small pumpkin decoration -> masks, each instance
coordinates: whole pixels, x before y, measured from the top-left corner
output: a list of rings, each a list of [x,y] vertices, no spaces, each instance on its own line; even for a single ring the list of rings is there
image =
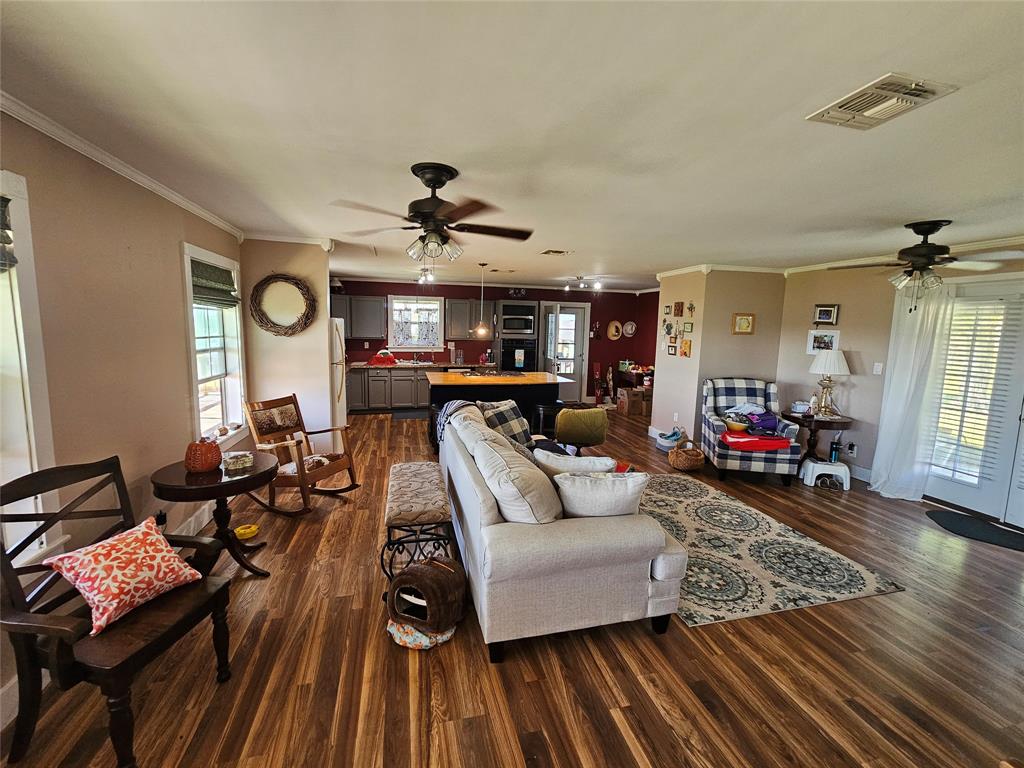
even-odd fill
[[[213,439],[206,436],[197,441],[189,443],[185,454],[184,463],[186,471],[196,473],[210,472],[218,468],[222,460],[222,453],[218,443]]]

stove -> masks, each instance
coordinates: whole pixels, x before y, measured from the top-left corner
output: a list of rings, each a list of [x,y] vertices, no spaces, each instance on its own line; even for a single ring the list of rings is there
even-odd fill
[[[465,371],[461,374],[465,377],[487,377],[510,376],[523,376],[525,372],[516,370],[504,371],[493,369],[486,369],[482,370],[473,370]]]

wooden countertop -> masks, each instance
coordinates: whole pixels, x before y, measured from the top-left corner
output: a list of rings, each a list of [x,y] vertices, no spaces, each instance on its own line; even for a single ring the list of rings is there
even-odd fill
[[[518,376],[510,375],[466,376],[460,373],[428,371],[426,375],[428,381],[431,386],[477,386],[500,385],[534,385],[571,383],[570,379],[543,372],[528,372]]]

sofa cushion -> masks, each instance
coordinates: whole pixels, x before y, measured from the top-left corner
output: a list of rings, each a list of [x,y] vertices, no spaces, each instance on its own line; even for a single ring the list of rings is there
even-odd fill
[[[608,457],[572,456],[557,454],[538,448],[533,451],[533,456],[537,464],[545,474],[552,478],[556,475],[564,473],[601,473],[614,471],[617,464],[616,460]]]
[[[494,402],[477,402],[478,406],[482,412],[487,425],[500,432],[510,440],[518,442],[528,447],[533,447],[534,443],[528,423],[513,399]]]
[[[652,562],[651,574],[653,579],[660,581],[672,581],[681,579],[685,573],[688,557],[686,550],[676,539],[666,533],[666,547]]]
[[[562,509],[557,493],[545,474],[536,466],[520,455],[509,445],[483,439],[476,441],[473,452],[474,461],[488,488],[496,499],[501,515],[506,522],[531,523],[547,523],[562,517]]]
[[[648,473],[607,473],[560,474],[553,477],[566,517],[597,517],[631,515],[638,513],[640,498],[649,480]]]
[[[450,418],[449,425],[453,427],[469,453],[472,454],[477,442],[483,440],[508,444],[508,440],[499,432],[490,428],[486,423],[481,412],[475,408],[465,408]]]

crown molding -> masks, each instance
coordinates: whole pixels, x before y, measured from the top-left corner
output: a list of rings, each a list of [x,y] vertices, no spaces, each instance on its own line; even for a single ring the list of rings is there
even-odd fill
[[[248,240],[258,240],[274,242],[280,242],[297,244],[318,245],[327,253],[333,252],[335,245],[335,241],[331,238],[320,238],[259,232],[245,232],[241,241]]]
[[[344,282],[364,282],[404,284],[418,284],[418,278],[385,278],[352,276],[331,272],[329,277],[338,279]],[[564,284],[549,285],[516,283],[496,283],[484,281],[483,287],[507,289],[519,288],[539,290],[564,291]],[[661,288],[635,289],[616,289],[604,288],[600,290],[572,288],[568,293],[588,293],[593,295],[610,294],[631,294],[636,295],[652,292],[659,292]],[[464,286],[480,288],[480,281],[462,281],[436,280],[426,285]]]
[[[0,110],[111,170],[234,236],[240,244],[244,238],[242,230],[164,185],[83,138],[11,95],[0,89]]]
[[[714,271],[741,272],[776,274],[785,275],[785,268],[762,267],[751,266],[718,264],[699,264],[657,273],[656,277],[660,283],[663,278],[698,272],[706,275]]]

